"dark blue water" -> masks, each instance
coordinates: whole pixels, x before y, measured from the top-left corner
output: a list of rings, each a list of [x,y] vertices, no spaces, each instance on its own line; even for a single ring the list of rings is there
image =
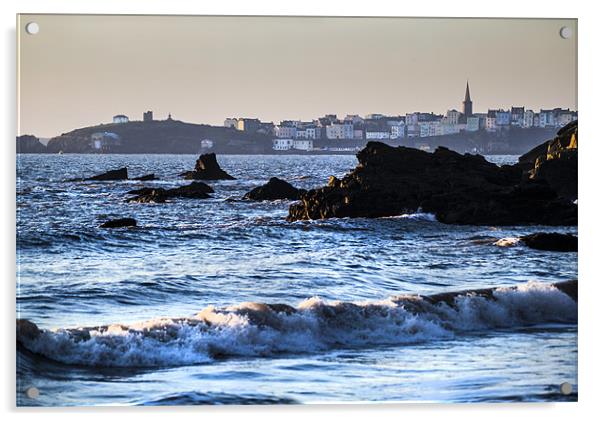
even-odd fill
[[[557,392],[561,382],[577,383],[576,304],[547,284],[577,277],[577,253],[556,253],[493,245],[496,239],[553,230],[547,227],[480,227],[443,225],[422,214],[376,219],[348,219],[287,223],[285,219],[290,201],[256,203],[238,200],[245,193],[276,175],[303,189],[324,185],[331,174],[340,177],[356,165],[355,156],[218,156],[221,166],[238,180],[210,182],[216,192],[210,200],[176,199],[164,204],[125,204],[126,191],[144,186],[171,187],[188,183],[176,175],[193,167],[196,155],[19,155],[17,161],[17,316],[31,320],[45,330],[42,339],[27,346],[37,354],[18,353],[18,404],[25,405],[276,403],[339,401],[504,401],[576,399],[576,393],[566,398]],[[467,299],[458,311],[417,316],[400,306],[396,296],[522,284],[518,293],[501,290],[498,305]],[[71,178],[88,176],[127,165],[131,178],[154,171],[161,180],[149,182],[66,182]],[[255,303],[286,303],[299,311],[258,321],[245,314],[248,309],[265,314]],[[98,228],[104,220],[119,217],[135,217],[138,228],[109,230]],[[22,395],[29,385],[38,387],[42,394],[35,401]],[[512,162],[517,157],[494,157],[495,162]],[[81,329],[110,324],[109,330]],[[576,232],[576,228],[557,228],[553,231]],[[90,335],[86,340],[77,339],[82,331]]]

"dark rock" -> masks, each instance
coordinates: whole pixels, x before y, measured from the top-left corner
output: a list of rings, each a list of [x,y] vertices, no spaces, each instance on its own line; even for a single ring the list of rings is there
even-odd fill
[[[296,188],[287,182],[276,177],[272,177],[267,184],[253,189],[244,195],[243,199],[260,201],[267,200],[283,200],[281,199],[297,200],[300,198],[300,194],[305,192],[305,190],[301,190]]]
[[[290,206],[288,221],[340,217],[376,217],[393,216],[420,211],[434,214],[440,222],[458,224],[487,225],[518,225],[533,224],[556,225],[577,225],[577,207],[571,201],[561,198],[545,180],[524,178],[521,166],[498,166],[485,160],[483,156],[457,153],[441,147],[432,153],[405,147],[395,148],[379,142],[369,142],[364,149],[357,154],[359,165],[341,180],[332,177],[326,187],[311,190],[301,195],[301,202]]]
[[[578,237],[570,234],[552,233],[535,233],[521,237],[521,241],[528,247],[539,250],[549,251],[570,252],[578,252]]]
[[[157,189],[156,188],[148,187],[143,187],[145,188],[141,188],[128,191],[126,194],[135,195],[145,195],[149,194],[153,191]]]
[[[168,196],[166,190],[162,188],[143,188],[145,189],[140,189],[141,193],[134,197],[125,200],[130,203],[163,203],[167,200]]]
[[[539,146],[528,152],[519,158],[519,163],[527,172],[530,179],[535,180],[542,180],[548,183],[553,190],[561,197],[573,201],[577,198],[578,160],[577,143],[578,145],[578,122],[574,121],[559,130],[555,138]]]
[[[84,181],[105,181],[124,180],[128,180],[128,174],[127,167],[126,167],[115,170],[113,170],[88,178],[84,179]]]
[[[113,228],[130,227],[134,227],[137,225],[137,221],[135,219],[131,218],[119,218],[121,219],[116,219],[107,221],[100,225],[100,228]]]
[[[209,193],[213,193],[214,191],[210,186],[202,182],[193,182],[189,185],[183,186],[167,190],[167,195],[170,197],[180,197],[191,198],[204,199],[210,197]]]
[[[32,135],[24,135],[16,137],[16,153],[47,153],[47,149],[45,145],[40,142],[39,138]]]
[[[40,336],[41,332],[37,325],[33,323],[26,319],[16,319],[16,338],[18,343],[24,340],[29,340],[29,341],[37,339]]]
[[[128,194],[138,195],[137,196],[126,200],[127,202],[140,203],[163,203],[169,198],[179,197],[197,199],[205,199],[211,197],[209,194],[215,191],[208,185],[201,182],[193,182],[189,185],[170,189],[156,188],[143,188],[129,191]]]
[[[197,160],[193,171],[188,171],[180,175],[186,179],[203,180],[234,180],[235,178],[223,171],[217,162],[215,153],[202,154]]]
[[[159,179],[155,176],[154,172],[149,174],[138,177],[132,179],[134,180],[141,181],[150,181]]]

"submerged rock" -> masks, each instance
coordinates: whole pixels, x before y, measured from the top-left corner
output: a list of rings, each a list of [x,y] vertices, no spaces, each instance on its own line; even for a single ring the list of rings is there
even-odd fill
[[[209,194],[215,191],[208,185],[201,182],[193,182],[189,185],[170,189],[158,188],[143,188],[129,191],[128,194],[136,195],[136,197],[127,199],[127,202],[138,203],[164,203],[169,198],[180,197],[198,199],[205,199],[211,197]]]
[[[257,187],[244,195],[243,199],[260,201],[267,200],[283,200],[281,199],[297,200],[300,198],[300,194],[305,192],[305,190],[299,189],[296,188],[287,182],[273,176],[265,185]]]
[[[578,252],[578,237],[570,234],[552,233],[535,233],[521,237],[521,241],[528,247],[539,250],[549,251],[570,252]]]
[[[231,176],[223,170],[222,170],[217,161],[215,153],[202,154],[197,160],[193,171],[188,171],[181,174],[185,179],[204,180],[234,180],[235,178]]]
[[[524,179],[521,166],[498,166],[485,160],[483,156],[457,153],[442,147],[431,153],[407,147],[392,147],[379,142],[369,142],[365,148],[357,154],[359,164],[355,169],[340,180],[332,176],[327,186],[311,190],[301,195],[301,202],[290,205],[288,221],[342,217],[383,217],[414,213],[418,211],[434,214],[439,222],[455,224],[490,225],[521,225],[532,224],[555,225],[575,225],[577,221],[577,207],[571,202],[558,196],[555,190],[545,181]]]
[[[167,194],[172,197],[200,198],[198,199],[210,198],[209,193],[215,193],[212,187],[202,182],[192,182],[191,184],[167,190]]]
[[[79,179],[72,179],[68,181],[107,181],[128,180],[128,172],[127,167],[109,171],[89,178]]]
[[[87,179],[87,180],[92,181],[103,181],[124,180],[128,180],[128,171],[126,167],[115,170],[112,170],[105,173],[100,174]]]
[[[129,227],[133,227],[137,226],[137,222],[135,219],[131,218],[119,218],[121,219],[116,219],[107,221],[100,225],[100,228],[114,228]]]

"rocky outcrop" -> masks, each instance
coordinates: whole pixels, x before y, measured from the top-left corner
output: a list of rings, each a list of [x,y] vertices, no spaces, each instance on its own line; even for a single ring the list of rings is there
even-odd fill
[[[128,171],[126,167],[115,170],[113,170],[88,178],[72,179],[68,181],[111,181],[128,180]]]
[[[570,252],[578,252],[578,237],[570,234],[552,233],[535,233],[530,235],[522,236],[520,239],[527,247],[539,250],[549,251]]]
[[[193,171],[188,171],[181,174],[185,179],[204,180],[234,180],[235,178],[231,176],[223,170],[222,170],[217,161],[215,153],[202,154],[197,160]]]
[[[215,191],[208,185],[201,182],[193,182],[189,185],[170,189],[158,188],[145,188],[129,191],[128,194],[137,195],[126,200],[127,202],[136,203],[164,203],[167,199],[172,198],[179,197],[195,199],[205,199],[211,197],[209,194]]]
[[[307,191],[296,188],[287,182],[273,176],[266,184],[255,188],[243,196],[243,199],[259,201],[270,200],[298,200],[301,193],[305,193]]]
[[[168,197],[166,189],[162,188],[150,188],[146,189],[140,189],[142,192],[136,196],[131,198],[126,199],[126,202],[131,203],[164,203]]]
[[[578,124],[575,120],[559,130],[555,138],[539,146],[528,152],[519,158],[519,165],[526,169],[530,179],[535,180],[543,180],[553,188],[557,193],[561,197],[571,200],[577,199],[578,151],[577,153],[578,133]]]
[[[454,224],[493,225],[523,225],[532,224],[555,225],[577,225],[577,206],[561,196],[544,179],[523,177],[523,168],[519,165],[499,167],[479,155],[461,154],[440,147],[433,154],[407,147],[392,147],[379,142],[369,142],[365,148],[357,154],[359,165],[341,180],[332,176],[327,186],[309,191],[301,195],[301,202],[290,206],[288,221],[340,217],[376,217],[393,216],[420,211],[435,214],[437,221]]]
[[[39,138],[32,135],[24,135],[16,137],[16,153],[47,153],[47,149],[45,145],[40,142]]]
[[[135,219],[131,218],[121,218],[119,219],[109,220],[100,225],[100,228],[116,228],[129,227],[133,227],[137,226],[137,222]]]

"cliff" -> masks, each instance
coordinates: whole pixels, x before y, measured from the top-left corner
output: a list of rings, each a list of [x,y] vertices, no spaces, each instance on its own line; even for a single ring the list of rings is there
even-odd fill
[[[47,153],[47,147],[43,144],[42,144],[38,138],[32,135],[24,135],[16,137],[16,153]]]

